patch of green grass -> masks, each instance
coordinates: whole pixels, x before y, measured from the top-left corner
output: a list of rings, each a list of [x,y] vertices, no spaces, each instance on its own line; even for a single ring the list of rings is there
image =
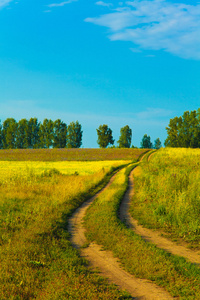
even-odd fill
[[[127,293],[118,290],[114,285],[110,285],[107,281],[88,269],[87,261],[79,256],[79,252],[73,248],[69,240],[69,234],[67,230],[68,218],[77,207],[84,201],[96,193],[109,179],[115,169],[111,169],[98,172],[91,175],[64,175],[54,170],[41,175],[32,173],[31,176],[17,177],[2,184],[0,195],[0,234],[1,238],[0,245],[0,300],[6,300],[53,299],[57,300],[64,299],[131,299]]]
[[[135,185],[135,192],[132,204],[131,213],[134,218],[138,219],[140,223],[150,228],[160,228],[171,234],[175,238],[181,238],[192,245],[193,244],[197,246],[200,245],[200,187],[200,151],[199,149],[169,148],[161,149],[154,154],[148,163],[142,164],[142,173],[134,179]]]
[[[188,262],[183,258],[171,255],[151,244],[146,242],[139,236],[134,233],[131,229],[127,229],[125,225],[118,219],[118,211],[120,203],[127,187],[127,177],[130,170],[130,166],[129,169],[121,170],[117,175],[111,186],[101,194],[88,209],[85,219],[85,226],[87,230],[87,237],[89,241],[95,241],[106,249],[113,251],[114,255],[119,258],[121,263],[128,272],[138,277],[149,279],[162,286],[169,291],[171,295],[180,299],[200,299],[200,269],[196,266]]]

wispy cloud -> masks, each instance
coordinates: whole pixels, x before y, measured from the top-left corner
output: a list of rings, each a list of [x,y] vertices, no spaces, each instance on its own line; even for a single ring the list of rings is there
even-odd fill
[[[90,22],[97,25],[104,26],[109,28],[109,37],[111,41],[131,41],[141,49],[152,50],[163,50],[177,56],[187,59],[195,59],[200,60],[200,4],[194,5],[188,5],[181,3],[174,3],[163,0],[158,0],[146,1],[136,0],[134,1],[128,1],[122,6],[115,8],[112,13],[105,14],[97,17],[84,19],[86,22]]]
[[[0,0],[0,9],[6,6],[11,2],[14,0]]]
[[[148,108],[144,111],[142,111],[140,112],[135,114],[135,118],[141,120],[156,120],[168,118],[172,115],[173,112],[171,110],[160,108]]]
[[[61,7],[67,5],[65,4],[70,4],[70,3],[78,1],[79,0],[67,0],[69,1],[65,1],[60,3],[54,3],[47,5],[47,6],[51,8],[52,7]]]
[[[98,1],[94,4],[101,6],[108,7],[110,7],[114,5],[111,3],[106,3],[102,1]]]

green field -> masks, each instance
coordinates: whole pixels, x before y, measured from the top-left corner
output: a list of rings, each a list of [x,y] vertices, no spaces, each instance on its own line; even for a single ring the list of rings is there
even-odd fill
[[[112,171],[122,165],[129,163],[130,155],[132,160],[136,160],[144,150],[131,151],[122,161],[117,155],[117,160],[99,160],[99,155],[95,161],[96,150],[90,152],[90,160],[85,161],[70,161],[69,151],[64,151],[65,155],[64,161],[58,161],[58,151],[54,152],[55,156],[49,157],[46,150],[39,150],[40,158],[45,157],[47,161],[38,161],[30,156],[30,150],[5,151],[0,151],[5,160],[0,162],[0,183],[1,187],[0,198],[0,299],[60,299],[124,299],[128,298],[127,294],[119,291],[112,285],[108,285],[107,281],[88,270],[86,261],[79,257],[78,253],[70,244],[67,229],[67,221],[72,212],[84,201],[93,195],[107,182]],[[14,154],[12,161],[10,155],[6,156],[8,152]],[[80,151],[79,156],[80,160],[85,156]],[[19,157],[23,153],[23,162]]]
[[[104,149],[108,159],[102,160],[102,149],[91,150],[87,160],[84,152],[79,151],[79,161],[73,160],[70,152],[64,149],[65,159],[58,160],[58,150],[50,157],[51,150],[38,150],[32,155],[29,150],[1,150],[0,173],[0,279],[0,300],[50,299],[131,299],[126,292],[119,291],[114,285],[110,285],[107,281],[88,269],[87,261],[81,258],[78,251],[73,248],[69,240],[69,234],[67,230],[68,219],[72,213],[80,204],[93,195],[105,185],[114,171],[122,167],[112,184],[97,199],[88,210],[85,222],[88,241],[95,241],[107,249],[111,250],[128,272],[138,277],[149,279],[168,290],[170,294],[178,299],[200,299],[200,270],[198,266],[190,263],[180,257],[171,255],[153,245],[146,242],[121,222],[118,217],[119,206],[128,184],[128,175],[138,159],[147,150],[131,149]],[[184,240],[194,247],[199,247],[199,235],[200,225],[199,221],[200,183],[199,167],[200,163],[200,150],[180,149],[161,149],[153,154],[149,159],[144,159],[138,168],[138,174],[135,178],[135,194],[132,200],[131,214],[147,227],[160,228],[173,236]],[[119,153],[123,153],[125,159],[121,159]],[[16,157],[11,158],[11,153],[15,153]]]
[[[87,237],[89,241],[95,242],[101,245],[106,249],[113,251],[115,257],[118,257],[121,263],[128,272],[140,278],[145,278],[151,280],[160,286],[164,287],[174,297],[178,299],[200,299],[200,270],[199,266],[188,262],[182,257],[176,255],[172,255],[165,251],[156,247],[154,244],[148,243],[121,222],[118,217],[118,212],[119,206],[127,187],[127,180],[130,170],[130,166],[120,171],[110,187],[104,191],[89,208],[85,220],[85,225],[87,229]],[[143,216],[148,216],[148,209],[145,205],[145,200],[141,211],[140,209],[140,219],[143,219]],[[142,169],[146,169],[150,168],[148,162],[144,162]],[[162,153],[158,152],[153,155],[155,161]],[[137,185],[137,194],[141,192],[141,185]],[[133,200],[132,211],[134,211],[135,203]],[[179,152],[174,151],[179,157]],[[154,182],[154,177],[151,181]],[[150,184],[147,185],[150,189]]]
[[[142,166],[140,176],[135,177],[135,195],[132,204],[132,215],[139,220],[141,224],[151,228],[161,228],[175,237],[184,239],[192,245],[198,247],[200,246],[200,174],[200,149],[170,148],[169,148],[159,150],[156,154],[152,156],[148,164],[143,164]]]

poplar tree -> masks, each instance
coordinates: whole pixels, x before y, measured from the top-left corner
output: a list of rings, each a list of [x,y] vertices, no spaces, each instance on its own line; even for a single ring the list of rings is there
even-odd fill
[[[74,122],[72,122],[68,125],[67,130],[67,148],[80,148],[82,144],[82,132],[83,134],[81,123],[80,125],[78,121]]]
[[[112,130],[107,126],[109,125],[104,124],[102,126],[101,124],[97,130],[96,128],[98,137],[97,143],[99,144],[100,148],[106,148],[109,144],[113,145],[114,144],[114,140],[112,134]]]
[[[28,123],[27,119],[23,119],[19,121],[18,124],[16,135],[16,148],[20,149],[24,149],[28,148]]]
[[[0,149],[4,148],[3,147],[2,138],[2,128],[1,119],[0,122]]]
[[[166,127],[166,128],[168,135],[165,141],[165,146],[176,147],[181,144],[181,138],[182,138],[180,133],[180,129],[182,125],[182,117],[176,117],[172,119],[171,118],[168,127]]]
[[[5,149],[12,149],[16,148],[16,139],[17,127],[18,125],[15,119],[13,118],[8,118],[3,122],[2,137],[2,141],[4,150]]]
[[[166,127],[167,133],[168,135],[165,141],[165,146],[171,147],[175,147],[196,148],[200,147],[200,109],[196,110],[189,112],[190,111],[185,111],[181,117],[176,117],[170,120],[168,127]]]
[[[39,131],[40,123],[39,123],[37,118],[31,118],[28,122],[28,148],[34,149],[39,147]]]
[[[120,148],[130,148],[131,144],[132,135],[132,131],[130,127],[127,125],[123,127],[120,130],[120,136],[118,141],[119,147]]]
[[[141,148],[147,149],[151,149],[153,146],[151,142],[151,140],[150,136],[147,136],[147,134],[145,134],[142,139],[141,144]]]
[[[54,130],[53,143],[53,147],[56,148],[65,148],[66,146],[67,127],[67,125],[59,119],[57,119],[54,123]]]
[[[157,138],[154,142],[154,149],[160,149],[162,146],[161,142],[159,138]]]
[[[50,148],[53,144],[53,130],[54,124],[52,120],[50,119],[44,119],[42,124],[40,124],[39,131],[39,147],[42,148]]]

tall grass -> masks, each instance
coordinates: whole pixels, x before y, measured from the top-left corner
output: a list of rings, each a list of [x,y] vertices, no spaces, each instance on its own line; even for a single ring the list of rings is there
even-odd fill
[[[200,244],[200,169],[200,149],[168,148],[165,149],[161,149],[152,156],[148,164],[143,164],[140,176],[135,177],[135,193],[131,210],[133,216],[146,226],[156,228],[161,228],[173,234],[174,236],[183,238],[186,241],[191,243]]]
[[[114,286],[109,285],[105,280],[88,270],[86,261],[80,257],[69,241],[69,234],[67,231],[67,221],[70,214],[87,198],[94,194],[98,189],[100,184],[107,180],[107,175],[111,170],[112,165],[90,175],[64,175],[57,169],[47,169],[39,174],[33,170],[11,176],[4,181],[1,180],[0,205],[0,300],[49,299],[125,299],[130,298],[126,293],[118,291]],[[81,169],[76,172],[81,174]]]
[[[106,249],[113,251],[114,255],[119,258],[121,263],[128,272],[142,278],[146,278],[151,280],[167,289],[171,295],[180,299],[200,299],[200,269],[192,264],[188,263],[184,259],[177,256],[173,256],[151,244],[144,241],[141,237],[136,235],[132,230],[127,228],[118,218],[118,212],[119,206],[127,186],[127,176],[131,168],[124,170],[124,169],[119,172],[110,187],[103,192],[88,209],[85,221],[85,226],[87,230],[87,237],[89,241],[95,241]]]

